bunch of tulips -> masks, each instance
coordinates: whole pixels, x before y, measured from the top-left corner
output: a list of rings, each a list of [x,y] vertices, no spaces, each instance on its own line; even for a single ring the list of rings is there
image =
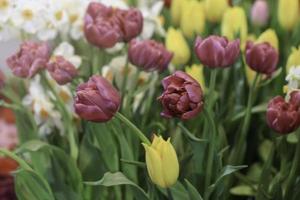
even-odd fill
[[[78,54],[82,63],[77,66],[78,60],[66,53],[58,53],[57,46],[65,40],[62,36],[53,41],[40,41],[24,37],[18,50],[5,60],[13,76],[0,72],[1,106],[14,112],[14,123],[17,128],[18,138],[0,132],[0,199],[41,200],[143,199],[198,200],[240,199],[277,200],[296,200],[300,198],[300,137],[298,129],[300,125],[300,70],[300,51],[294,47],[290,55],[290,47],[299,45],[300,19],[300,2],[296,0],[277,1],[257,0],[253,3],[222,0],[173,0],[164,2],[163,14],[167,31],[164,38],[157,35],[148,39],[139,37],[145,27],[143,12],[134,7],[139,1],[127,1],[133,7],[126,9],[105,5],[96,1],[90,2],[85,12],[83,24],[84,39],[70,42],[74,47],[71,54]],[[259,39],[252,39],[247,32],[247,18],[241,5],[249,9],[252,26]],[[284,18],[281,11],[288,7],[299,6],[296,20],[292,11]],[[119,55],[125,55],[120,67],[114,66]],[[280,42],[271,27],[279,27]],[[278,19],[270,20],[276,17],[271,14],[278,11]],[[179,29],[167,27],[171,24]],[[299,35],[294,39],[293,34]],[[287,66],[282,65],[287,61]]]

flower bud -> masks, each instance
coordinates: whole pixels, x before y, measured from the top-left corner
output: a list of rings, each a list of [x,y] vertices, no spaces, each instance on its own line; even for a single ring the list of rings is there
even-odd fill
[[[200,34],[204,31],[205,27],[205,19],[204,2],[199,2],[196,0],[190,0],[185,3],[184,6],[182,13],[180,24],[181,29],[183,33],[186,37],[191,39],[193,38],[195,34]]]
[[[260,43],[267,42],[278,51],[278,45],[279,43],[278,38],[276,32],[272,29],[268,29],[262,33],[261,34],[258,39],[257,39],[255,43]]]
[[[300,123],[300,118],[299,103],[295,105],[295,99],[293,103],[293,101],[286,102],[283,97],[279,96],[276,97],[272,99],[271,99],[269,103],[268,104],[266,118],[267,116],[267,122],[270,128],[281,134],[286,134],[290,133],[294,131],[299,127]]]
[[[269,8],[268,4],[266,0],[256,0],[251,9],[251,20],[254,25],[259,26],[265,26],[267,24],[269,16]]]
[[[148,40],[142,41],[132,40],[129,44],[128,53],[129,61],[133,64],[142,69],[145,71],[152,71],[156,70],[161,71],[165,70],[168,66],[173,56],[173,54],[166,50],[164,46],[160,43],[157,42],[153,40]]]
[[[163,94],[157,99],[162,103],[164,109],[161,115],[167,118],[176,117],[180,118],[183,120],[191,119],[201,112],[204,104],[202,88],[197,81],[187,74],[181,71],[176,71],[174,74],[164,78],[162,82],[164,90]]]
[[[175,184],[178,178],[179,174],[179,164],[176,152],[169,139],[166,142],[161,136],[157,137],[155,134],[153,141],[151,145],[143,144],[146,152],[146,162],[148,173],[153,183],[163,188],[167,188]]]
[[[222,19],[221,30],[222,35],[227,37],[230,41],[236,38],[240,38],[241,42],[241,46],[243,47],[248,35],[248,28],[246,15],[244,9],[241,7],[233,7],[227,9]]]
[[[143,17],[141,12],[137,9],[131,8],[133,9],[125,10],[121,10],[119,9],[116,13],[116,14],[120,21],[120,29],[122,32],[122,40],[126,42],[127,42],[136,37],[142,32],[143,26]]]
[[[207,18],[210,22],[219,22],[221,19],[224,13],[228,6],[228,0],[205,0],[205,11]]]
[[[195,44],[195,51],[198,58],[202,63],[203,65],[214,68],[222,68],[227,67],[231,65],[235,62],[239,55],[240,51],[240,43],[238,39],[230,42],[224,37],[214,36],[210,36],[203,40],[202,38],[198,37],[197,38]]]
[[[253,42],[247,42],[246,49],[246,62],[250,68],[257,72],[262,73],[267,75],[271,75],[276,69],[276,66],[278,62],[278,53],[275,48],[273,48],[270,44],[266,42],[258,44],[254,44]]]
[[[286,66],[286,72],[288,73],[293,66],[300,66],[300,47],[299,45],[298,50],[296,47],[292,47],[292,50],[288,58]]]
[[[188,46],[187,42],[182,34],[182,32],[173,28],[169,28],[167,33],[166,40],[166,46],[168,50],[174,53],[174,55],[172,59],[172,63],[175,65],[181,65],[186,64],[189,60],[191,56],[191,54],[189,46]]]
[[[23,78],[30,78],[32,77],[42,69],[45,67],[47,62],[48,62],[50,55],[49,51],[49,47],[46,43],[42,42],[38,42],[28,41],[21,44],[20,49],[19,51],[11,56],[6,60],[7,64],[12,71],[14,75]]]
[[[2,89],[4,87],[5,83],[5,76],[1,69],[0,70],[0,89]]]
[[[47,63],[47,69],[49,72],[51,76],[59,85],[63,85],[68,83],[72,81],[74,77],[76,77],[78,73],[74,65],[61,56],[56,56],[52,58],[50,62]]]
[[[187,0],[172,0],[171,9],[170,9],[172,24],[176,26],[178,26],[180,23],[180,21],[183,9],[183,5],[185,4]]]
[[[121,100],[120,96],[118,92],[107,80],[100,76],[94,75],[85,83],[80,84],[77,88],[74,107],[75,107],[75,112],[82,118],[89,121],[98,122],[105,122],[110,120],[115,114],[118,110],[120,106],[120,102]]]
[[[279,23],[284,30],[291,31],[296,25],[296,24],[299,20],[299,12],[300,14],[299,7],[299,0],[279,0],[278,5],[278,12],[277,14]]]
[[[84,19],[84,31],[86,39],[92,44],[100,48],[109,48],[114,46],[117,42],[121,41],[122,35],[119,24],[118,20],[114,17],[115,9],[111,7],[107,7],[101,3],[91,2],[88,7]]]

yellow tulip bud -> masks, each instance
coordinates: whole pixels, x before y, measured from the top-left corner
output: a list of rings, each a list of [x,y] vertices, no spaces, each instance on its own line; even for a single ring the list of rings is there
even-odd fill
[[[299,1],[297,0],[279,0],[278,5],[278,19],[279,23],[284,29],[289,31],[293,29],[298,21],[299,21]]]
[[[256,43],[260,43],[267,42],[276,49],[278,50],[278,38],[276,32],[272,29],[267,29],[266,31],[262,33],[256,41]]]
[[[210,22],[219,22],[221,19],[225,11],[228,7],[228,0],[205,0],[205,11],[207,18]]]
[[[181,14],[182,16],[183,7],[187,0],[172,0],[170,11],[171,13],[171,17],[173,25],[178,26],[180,24]]]
[[[146,152],[146,162],[148,173],[153,183],[163,188],[169,187],[176,183],[179,175],[179,164],[176,152],[174,148],[170,142],[170,138],[166,141],[160,136],[158,137],[154,134],[154,139],[151,145],[143,144]]]
[[[179,30],[177,30],[171,27],[171,28],[168,29],[166,37],[166,48],[170,51],[174,53],[174,55],[172,59],[172,63],[175,65],[181,65],[186,63],[189,61],[191,54],[190,49],[181,31]]]
[[[189,38],[193,38],[195,34],[199,34],[203,32],[205,28],[205,15],[204,6],[203,2],[199,2],[196,0],[190,0],[185,3],[183,9],[180,24],[181,29],[184,35]]]
[[[247,81],[249,86],[252,85],[253,80],[254,81],[256,73],[257,72],[253,70],[248,66],[246,64],[245,68],[246,66],[246,71],[245,69]]]
[[[299,66],[300,64],[300,47],[299,45],[298,49],[294,47],[292,47],[292,51],[288,58],[286,66],[286,72],[288,73],[291,67],[295,66]]]
[[[238,35],[241,40],[241,47],[243,47],[246,41],[248,34],[247,20],[245,12],[242,7],[233,7],[227,9],[224,14],[222,21],[221,29],[222,35],[226,36],[228,39],[232,40],[236,38]]]
[[[194,64],[190,67],[185,67],[185,69],[186,73],[190,75],[192,77],[200,84],[202,89],[204,90],[205,88],[205,81],[203,71],[204,67],[201,65]]]

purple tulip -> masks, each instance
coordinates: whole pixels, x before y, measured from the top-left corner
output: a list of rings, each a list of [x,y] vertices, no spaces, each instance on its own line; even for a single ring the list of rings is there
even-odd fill
[[[6,78],[3,72],[2,71],[1,69],[0,72],[0,89],[4,87],[5,83],[5,80]]]
[[[12,176],[8,175],[1,175],[0,173],[0,199],[3,200],[15,200],[17,199],[14,188],[14,180]]]
[[[238,57],[240,52],[240,43],[238,39],[231,42],[228,41],[226,37],[214,36],[210,36],[203,40],[202,38],[198,37],[197,38],[195,44],[195,52],[198,58],[203,64],[204,65],[213,68],[222,68],[227,67],[234,64],[234,63]]]
[[[254,25],[259,26],[263,26],[267,24],[269,16],[269,9],[267,1],[263,0],[256,0],[252,7],[251,12],[251,20]]]
[[[74,107],[75,107],[75,112],[82,118],[89,121],[98,122],[105,122],[110,120],[115,114],[119,110],[121,98],[118,92],[107,80],[100,76],[94,75],[85,83],[80,84],[77,88]]]
[[[197,81],[187,74],[181,71],[176,71],[174,74],[164,78],[162,82],[164,90],[163,94],[157,99],[162,103],[164,109],[161,115],[167,118],[176,117],[180,118],[183,120],[191,119],[201,112],[203,107],[204,102],[203,97],[203,93],[201,87]]]
[[[254,44],[253,42],[247,42],[246,49],[246,62],[250,68],[257,72],[262,73],[267,75],[271,75],[276,69],[276,66],[278,62],[278,53],[276,49],[272,47],[269,43],[265,42],[265,43]]]
[[[63,85],[68,83],[72,81],[78,74],[76,69],[74,65],[61,56],[55,56],[51,61],[47,63],[47,69],[49,72],[51,76],[59,85]]]
[[[300,125],[300,117],[299,102],[298,100],[296,105],[296,101],[291,98],[289,102],[286,102],[283,97],[279,96],[276,97],[272,99],[271,99],[269,103],[268,104],[266,118],[267,118],[267,122],[270,128],[281,134],[287,134],[292,132],[296,130]]]
[[[32,77],[42,69],[46,66],[46,64],[48,61],[50,56],[50,52],[48,44],[43,42],[37,42],[29,41],[21,44],[20,49],[17,53],[9,57],[6,61],[8,65],[12,71],[14,75],[23,78],[30,78]]]
[[[165,70],[168,66],[173,56],[173,54],[167,50],[166,49],[163,45],[163,44],[157,42],[153,40],[148,40],[142,41],[132,40],[129,44],[128,53],[129,61],[133,64],[142,69],[145,71],[152,71],[156,70],[161,71]]]

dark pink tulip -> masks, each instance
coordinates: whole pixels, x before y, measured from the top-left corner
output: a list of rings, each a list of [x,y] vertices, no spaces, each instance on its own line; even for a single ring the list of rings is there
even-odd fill
[[[129,61],[133,64],[142,69],[145,71],[152,71],[156,70],[161,71],[165,70],[168,66],[173,56],[172,52],[167,51],[165,47],[160,43],[157,42],[153,40],[148,40],[142,41],[132,40],[129,44],[128,53]]]
[[[0,89],[4,87],[5,83],[5,76],[3,72],[2,71],[1,69],[0,71]]]
[[[47,43],[41,42],[37,42],[29,41],[22,44],[21,43],[20,49],[17,53],[9,57],[6,61],[8,65],[12,71],[14,75],[19,77],[26,78],[30,78],[32,77],[42,69],[45,67],[47,62],[48,62],[50,55],[50,51],[49,47]]]
[[[133,9],[125,10],[121,10],[119,9],[116,13],[116,14],[120,21],[120,29],[122,32],[123,41],[127,42],[136,37],[142,32],[143,26],[143,17],[141,12],[137,9],[131,8]]]
[[[251,20],[253,24],[259,26],[263,26],[267,24],[269,15],[269,11],[268,2],[265,0],[256,0],[253,5],[251,11]]]
[[[8,175],[0,175],[0,199],[3,200],[15,200],[17,199],[14,188],[14,180],[12,176]]]
[[[80,84],[77,88],[74,107],[75,107],[75,112],[82,118],[89,121],[98,122],[105,122],[110,120],[115,114],[118,110],[120,106],[120,102],[121,100],[120,96],[118,92],[107,80],[100,76],[94,75],[85,83]]]
[[[286,102],[283,97],[279,96],[276,97],[272,99],[271,99],[269,103],[268,102],[267,115],[266,113],[267,122],[270,128],[281,134],[286,134],[290,133],[294,131],[299,127],[300,123],[300,120],[299,101],[297,106],[293,101]]]
[[[101,48],[108,48],[113,47],[116,43],[121,41],[122,35],[120,28],[118,19],[114,16],[116,11],[117,10],[111,7],[107,7],[101,3],[91,2],[89,5],[85,15],[84,22],[84,31],[86,39],[92,44]]]
[[[276,69],[276,66],[278,62],[278,53],[276,49],[272,47],[269,43],[265,42],[266,43],[255,44],[252,42],[247,42],[246,49],[246,62],[250,68],[257,72],[262,73],[267,75],[271,75]]]
[[[227,67],[234,64],[234,63],[238,57],[240,52],[240,43],[238,39],[231,42],[228,41],[226,37],[214,36],[215,35],[205,38],[207,39],[202,39],[201,37],[197,37],[195,44],[195,52],[198,58],[202,63],[203,65],[214,68],[222,68]]]
[[[187,74],[181,71],[177,71],[173,74],[163,79],[162,84],[163,84],[164,92],[158,99],[162,104],[164,109],[161,115],[167,118],[176,117],[180,118],[183,120],[191,119],[201,112],[203,107],[204,102],[203,97],[203,93],[201,87],[197,81]]]
[[[51,61],[47,63],[47,69],[49,72],[51,76],[59,85],[63,85],[68,83],[72,81],[78,74],[76,69],[74,65],[61,56],[55,56]]]

